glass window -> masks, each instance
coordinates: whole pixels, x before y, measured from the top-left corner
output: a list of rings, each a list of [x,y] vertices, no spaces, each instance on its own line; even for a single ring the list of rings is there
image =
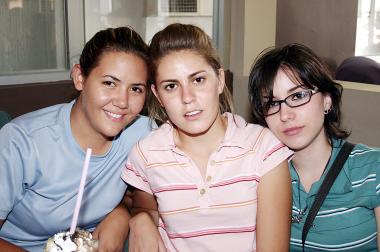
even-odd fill
[[[65,44],[64,5],[64,0],[0,0],[0,7],[0,75],[18,74],[29,72],[41,72],[62,70],[66,69],[66,54],[67,52]]]
[[[356,38],[355,55],[360,56],[366,56],[374,59],[380,62],[380,0],[358,0],[358,6],[357,27]]]
[[[162,29],[166,26],[171,23],[177,22],[193,24],[201,27],[211,38],[213,30],[213,0],[192,0],[147,0],[143,1],[127,0],[85,0],[85,10],[86,40],[92,37],[98,30],[110,27],[114,27],[122,25],[129,25],[135,29],[145,40],[148,43],[156,32]]]
[[[135,29],[148,43],[156,32],[171,23],[177,22],[193,24],[201,27],[211,38],[213,34],[221,35],[212,27],[221,28],[215,24],[218,14],[214,15],[214,9],[219,10],[218,4],[220,0],[89,0],[0,0],[0,85],[66,80],[70,78],[70,68],[79,61],[80,54],[85,43],[98,31],[105,28],[129,25]]]

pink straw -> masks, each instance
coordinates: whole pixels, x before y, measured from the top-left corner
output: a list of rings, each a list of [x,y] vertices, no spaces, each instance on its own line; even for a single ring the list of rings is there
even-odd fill
[[[83,195],[84,187],[86,179],[88,169],[89,165],[90,158],[92,150],[91,148],[87,148],[85,159],[83,167],[82,175],[79,187],[77,199],[76,204],[74,211],[73,217],[70,229],[70,234],[74,234],[77,224],[78,217],[80,209],[82,199]]]

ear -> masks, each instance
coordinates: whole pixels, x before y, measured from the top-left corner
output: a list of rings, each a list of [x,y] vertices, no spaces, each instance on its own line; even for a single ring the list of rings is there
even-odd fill
[[[225,86],[225,74],[223,69],[221,67],[218,71],[218,92],[220,95],[223,91]]]
[[[73,78],[74,85],[77,91],[82,91],[84,87],[84,81],[85,79],[82,73],[82,70],[79,64],[75,64],[72,69],[71,74],[72,80]]]
[[[331,109],[332,107],[332,99],[330,95],[331,94],[326,94],[323,96],[324,102],[323,100],[324,104],[324,110],[327,111]]]
[[[159,102],[162,107],[164,107],[159,96],[157,91],[156,86],[157,85],[153,84],[151,86],[151,90],[156,98]]]

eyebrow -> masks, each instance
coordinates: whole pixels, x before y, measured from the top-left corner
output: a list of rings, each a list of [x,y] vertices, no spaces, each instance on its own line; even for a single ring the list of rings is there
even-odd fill
[[[206,71],[205,70],[201,70],[196,72],[195,72],[189,75],[188,78],[191,78],[201,73],[206,73]],[[159,84],[161,84],[167,82],[176,82],[179,80],[175,79],[164,79],[166,80],[162,80]]]
[[[291,95],[294,91],[300,88],[302,89],[302,87],[303,86],[299,85],[297,86],[296,86],[288,90],[287,89],[287,94]],[[263,96],[264,98],[268,99],[271,97],[269,96]],[[270,98],[278,98],[272,94],[272,97]]]
[[[120,82],[121,80],[111,75],[105,75],[102,77],[108,77],[116,81]]]
[[[158,85],[159,85],[166,82],[177,82],[177,80],[175,79],[165,79],[167,80],[163,80],[158,83]]]
[[[290,94],[296,90],[300,88],[302,88],[302,86],[300,85],[298,86],[296,86],[292,88],[287,91],[288,93],[289,94]]]
[[[201,70],[199,71],[192,73],[194,74],[189,75],[189,77],[193,77],[199,74],[200,73],[206,73],[206,71],[205,70]]]
[[[114,81],[121,82],[121,80],[116,77],[115,77],[111,75],[105,75],[102,77],[108,77],[114,80]],[[146,86],[148,85],[144,82],[140,82],[142,83],[133,83],[130,85],[141,86]]]
[[[134,83],[130,85],[139,86],[147,86],[147,84],[145,83]]]

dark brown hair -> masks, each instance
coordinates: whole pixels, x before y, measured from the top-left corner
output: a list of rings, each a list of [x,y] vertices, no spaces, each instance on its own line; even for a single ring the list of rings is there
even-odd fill
[[[263,51],[256,60],[250,72],[248,88],[249,90],[249,98],[251,105],[253,114],[254,122],[267,127],[263,110],[264,98],[264,94],[271,100],[273,97],[273,84],[279,70],[283,70],[287,74],[289,78],[298,82],[301,86],[309,89],[313,89],[317,88],[321,93],[330,95],[332,102],[331,111],[325,115],[324,126],[326,135],[330,138],[345,138],[349,136],[349,133],[341,128],[341,106],[342,86],[333,81],[327,65],[309,48],[300,44],[290,44],[280,48],[269,48]]]
[[[110,28],[97,32],[85,45],[83,49],[82,53],[80,57],[80,66],[83,74],[86,78],[90,73],[99,63],[101,56],[106,52],[114,51],[121,52],[131,53],[141,58],[148,64],[149,62],[149,58],[148,47],[139,34],[129,27],[120,27],[116,28]]]

